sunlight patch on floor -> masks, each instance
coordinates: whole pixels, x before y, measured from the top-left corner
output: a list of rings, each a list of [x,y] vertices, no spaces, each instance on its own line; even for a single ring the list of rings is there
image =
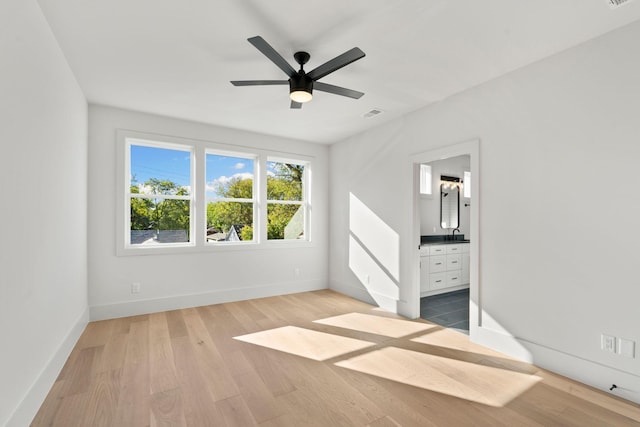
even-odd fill
[[[392,347],[388,347],[335,363],[337,366],[395,381],[401,383],[487,405],[497,407],[503,406],[536,384],[541,379],[535,376],[428,354]]]
[[[311,330],[292,326],[283,327],[236,337],[234,339],[261,346],[285,352],[318,361],[322,361],[340,356],[366,348],[374,346],[375,343]]]
[[[427,324],[361,313],[349,313],[346,314],[314,321],[316,323],[380,335],[395,338],[403,337],[436,328],[439,326]]]

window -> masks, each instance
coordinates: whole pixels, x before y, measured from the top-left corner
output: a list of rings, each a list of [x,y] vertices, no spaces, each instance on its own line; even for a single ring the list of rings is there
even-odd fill
[[[308,216],[306,198],[306,165],[292,160],[269,158],[267,162],[267,239],[272,240],[289,240],[306,239],[306,222]]]
[[[243,250],[267,246],[284,247],[293,244],[309,243],[311,201],[310,197],[312,157],[290,154],[283,156],[260,149],[249,149],[199,140],[191,140],[118,130],[118,165],[117,228],[117,255],[137,255],[164,252]]]
[[[471,198],[471,172],[469,171],[464,171],[463,180],[463,197],[466,198]]]
[[[255,158],[246,156],[207,152],[206,161],[206,242],[254,242],[254,236],[256,207],[254,171]]]
[[[163,145],[133,141],[128,144],[129,165],[127,190],[128,236],[128,244],[133,246],[140,245],[162,245],[183,244],[192,242],[192,213],[191,190],[193,186],[191,177],[193,154],[190,147]]]
[[[431,165],[421,164],[420,167],[420,194],[425,195],[432,195],[432,178]]]

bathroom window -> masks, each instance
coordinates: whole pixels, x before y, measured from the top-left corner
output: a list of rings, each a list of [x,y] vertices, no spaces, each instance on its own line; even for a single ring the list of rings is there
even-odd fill
[[[463,197],[466,198],[471,198],[471,172],[469,171],[464,171],[463,180]]]
[[[420,167],[420,194],[429,196],[432,195],[432,176],[431,165],[421,164]]]

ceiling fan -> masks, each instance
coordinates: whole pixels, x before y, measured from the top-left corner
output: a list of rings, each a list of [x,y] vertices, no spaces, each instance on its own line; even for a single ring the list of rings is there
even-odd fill
[[[352,98],[358,99],[365,93],[349,89],[320,82],[317,80],[365,56],[364,52],[360,49],[355,47],[308,72],[304,71],[303,67],[308,61],[310,57],[309,53],[301,51],[295,53],[294,58],[300,66],[300,70],[296,71],[276,50],[259,35],[248,39],[250,43],[281,69],[290,78],[286,80],[256,80],[230,81],[235,86],[289,85],[291,102],[290,109],[300,109],[303,103],[311,101],[313,90],[321,91]]]

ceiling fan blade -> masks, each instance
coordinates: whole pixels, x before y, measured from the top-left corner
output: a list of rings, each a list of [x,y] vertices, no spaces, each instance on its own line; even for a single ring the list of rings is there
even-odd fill
[[[314,82],[314,90],[316,90],[344,96],[356,99],[358,99],[364,95],[365,93],[345,88],[324,83],[320,82]]]
[[[284,71],[287,76],[291,77],[297,73],[295,69],[269,44],[260,36],[256,36],[248,39],[248,41],[269,59],[281,69]]]
[[[365,53],[355,46],[354,48],[321,65],[306,74],[312,79],[315,81],[355,61],[364,57]]]
[[[270,85],[287,85],[289,84],[288,80],[247,80],[243,81],[229,81],[235,86],[249,86]]]
[[[297,102],[292,100],[290,106],[291,109],[301,109],[302,107],[302,103]]]

